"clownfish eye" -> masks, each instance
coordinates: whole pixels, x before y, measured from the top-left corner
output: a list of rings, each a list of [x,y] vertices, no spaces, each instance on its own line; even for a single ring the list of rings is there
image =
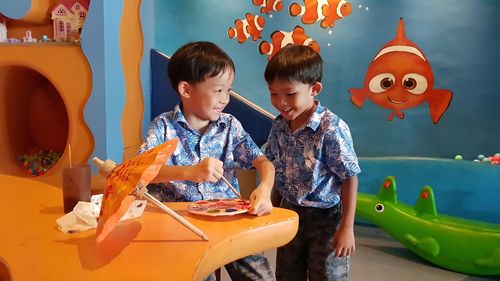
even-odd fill
[[[380,203],[379,203],[375,205],[375,211],[380,213],[384,211],[384,205]]]
[[[384,92],[388,90],[394,86],[395,78],[393,74],[389,73],[382,73],[373,77],[369,82],[369,88],[372,93],[380,93]]]
[[[415,73],[409,73],[404,76],[402,80],[402,84],[408,92],[417,95],[423,94],[426,90],[428,86],[427,78],[422,75]]]

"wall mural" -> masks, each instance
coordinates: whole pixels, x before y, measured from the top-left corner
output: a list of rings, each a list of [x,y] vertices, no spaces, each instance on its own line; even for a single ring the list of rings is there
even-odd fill
[[[325,0],[321,1],[315,0],[304,0],[304,6],[297,3],[291,4],[289,8],[290,15],[295,16],[302,16],[301,21],[305,24],[313,24],[317,22],[317,21],[321,21],[320,25],[322,28],[333,27],[335,20],[339,20],[346,16],[350,15],[352,11],[351,4],[343,0]]]
[[[365,77],[364,88],[352,88],[347,91],[351,94],[351,100],[355,106],[361,108],[366,98],[370,99],[375,104],[391,111],[387,120],[391,121],[396,115],[399,119],[405,119],[403,111],[420,105],[427,101],[433,123],[437,124],[450,105],[453,95],[450,90],[442,89],[433,89],[434,78],[430,64],[420,48],[406,37],[404,27],[404,20],[400,18],[395,38],[387,43],[376,55],[369,66]],[[308,25],[318,23],[322,29],[333,28],[336,21],[352,14],[351,4],[344,0],[304,0],[302,5],[298,3],[292,3],[288,9],[291,17],[301,17],[301,22]],[[276,30],[271,33],[271,42],[262,40],[258,46],[259,53],[270,58],[283,47],[289,44],[306,45],[320,53],[320,47],[316,40],[307,35],[305,29],[298,24],[292,31]],[[266,22],[263,16],[247,13],[244,19],[235,19],[235,27],[229,27],[227,33],[230,39],[236,38],[239,44],[246,42],[250,36],[254,42],[261,39]],[[276,0],[263,1],[259,0],[253,0],[253,4],[262,7],[259,12],[267,14],[280,11],[284,8],[282,1]],[[332,30],[327,31],[331,34]]]
[[[499,130],[495,130],[500,119],[500,113],[497,109],[500,95],[496,94],[498,76],[500,72],[500,37],[490,36],[500,32],[500,1],[480,0],[473,2],[467,0],[421,1],[405,0],[380,1],[376,0],[346,0],[353,11],[349,14],[341,9],[343,17],[335,20],[333,27],[322,28],[321,23],[326,17],[311,24],[304,24],[307,4],[314,2],[300,0],[258,1],[206,0],[193,5],[190,1],[155,1],[155,47],[167,54],[171,54],[180,46],[190,41],[204,40],[216,43],[233,58],[237,71],[233,87],[237,93],[273,114],[278,114],[269,101],[269,93],[263,74],[269,56],[286,41],[285,34],[290,33],[298,26],[305,31],[303,36],[316,42],[324,61],[323,90],[318,100],[349,124],[358,155],[364,157],[395,156],[434,157],[451,159],[460,154],[464,160],[473,160],[480,155],[494,155],[498,150]],[[404,37],[414,43],[407,45],[419,51],[424,59],[416,56],[406,71],[399,66],[389,67],[386,62],[398,56],[411,57],[410,52],[389,52],[374,59],[396,36],[400,17],[404,17]],[[387,97],[401,103],[394,95],[412,99],[412,104],[407,102],[393,109],[377,104],[373,99],[375,95],[370,89],[369,81],[379,73],[373,72],[376,64],[385,65],[380,73],[391,73],[394,77],[392,88],[377,95],[388,103]],[[428,81],[426,90],[418,96],[405,89],[402,80],[406,73],[418,73]],[[240,41],[228,37],[228,28],[237,28],[236,19],[242,20]],[[303,15],[291,16],[290,9],[295,4],[305,7]],[[257,28],[251,34],[245,26],[245,22]],[[411,88],[418,79],[411,77],[406,86]],[[365,93],[355,99],[356,88]],[[214,24],[206,25],[206,17],[211,17]],[[316,1],[319,7],[333,3]],[[418,72],[417,65],[423,69],[427,64],[428,70]],[[480,13],[469,13],[479,7]],[[293,35],[287,39],[293,43]],[[294,43],[305,43],[305,39]]]
[[[388,121],[391,121],[395,115],[400,119],[404,118],[403,110],[409,109],[418,106],[427,100],[433,123],[437,124],[444,113],[448,108],[452,99],[452,91],[444,89],[433,89],[434,79],[431,66],[421,49],[412,42],[406,38],[404,28],[404,20],[400,18],[395,38],[387,43],[376,55],[369,66],[365,77],[364,88],[348,90],[351,95],[351,100],[357,107],[361,108],[366,98],[370,99],[374,103],[383,108],[391,110]]]
[[[302,45],[306,45],[318,52],[320,52],[320,48],[317,42],[306,34],[304,28],[297,26],[290,32],[279,30],[274,31],[271,35],[271,42],[263,41],[259,44],[259,50],[260,54],[265,55],[269,55],[268,59],[269,59],[282,48],[289,44]]]
[[[352,11],[351,4],[343,0],[304,0],[304,5],[293,3],[289,6],[289,12],[292,17],[300,17],[303,24],[314,24],[319,21],[322,28],[333,27],[335,21],[349,15]],[[298,25],[291,31],[275,30],[271,35],[271,42],[264,41],[260,42],[258,47],[260,55],[268,55],[268,60],[282,48],[288,44],[303,45],[309,46],[320,53],[320,48],[317,42],[306,34],[305,29]],[[245,43],[250,36],[254,42],[261,38],[261,33],[265,26],[265,19],[258,15],[247,13],[244,19],[235,19],[235,27],[229,27],[227,33],[230,39],[236,38],[239,43]],[[270,14],[271,11],[278,12],[283,9],[283,3],[279,0],[253,0],[254,5],[264,7],[259,10],[262,13]]]
[[[229,27],[227,31],[229,38],[236,38],[239,43],[244,43],[250,36],[254,42],[261,38],[261,33],[264,28],[265,24],[265,20],[263,17],[249,13],[247,13],[244,19],[235,19],[235,27]]]

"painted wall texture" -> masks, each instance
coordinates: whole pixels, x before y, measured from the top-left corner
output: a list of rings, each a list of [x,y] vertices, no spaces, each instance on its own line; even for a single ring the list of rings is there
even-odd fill
[[[169,56],[180,46],[188,41],[209,40],[219,45],[234,59],[236,66],[235,91],[270,112],[276,113],[270,103],[263,74],[268,58],[259,53],[259,42],[271,40],[270,34],[276,30],[291,31],[297,24],[304,28],[307,35],[318,42],[324,62],[323,92],[319,97],[321,103],[343,118],[350,126],[358,155],[367,157],[376,156],[415,156],[447,158],[460,154],[471,161],[479,154],[491,155],[500,151],[498,124],[500,117],[498,88],[496,82],[500,74],[500,59],[497,54],[500,47],[500,40],[493,35],[500,33],[500,21],[495,17],[500,11],[500,2],[491,0],[470,1],[466,0],[420,1],[373,0],[350,1],[353,13],[336,21],[334,27],[320,28],[320,22],[309,25],[301,22],[301,17],[291,17],[288,7],[295,2],[303,5],[302,1],[283,1],[283,10],[264,14],[250,1],[209,0],[205,1],[155,1],[155,47]],[[406,37],[421,49],[432,67],[435,89],[447,89],[453,91],[453,98],[448,109],[437,124],[433,124],[427,102],[404,111],[406,118],[387,121],[390,111],[366,100],[360,109],[351,102],[348,89],[363,87],[366,72],[370,63],[383,46],[395,37],[400,16],[404,18]],[[262,37],[255,42],[249,38],[242,44],[227,35],[228,27],[234,27],[235,19],[244,19],[246,13],[262,16],[265,20]]]

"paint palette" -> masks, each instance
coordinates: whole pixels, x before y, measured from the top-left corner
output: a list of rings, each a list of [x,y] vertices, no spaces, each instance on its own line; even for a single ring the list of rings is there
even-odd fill
[[[229,216],[244,213],[248,211],[249,205],[249,201],[243,201],[238,198],[229,198],[227,199],[217,199],[203,200],[194,202],[188,206],[188,212],[195,214],[209,216]]]

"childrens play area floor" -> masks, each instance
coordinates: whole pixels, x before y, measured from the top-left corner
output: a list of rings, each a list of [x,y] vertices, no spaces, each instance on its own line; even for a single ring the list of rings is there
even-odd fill
[[[477,281],[500,280],[500,276],[486,277],[471,276],[450,271],[439,268],[425,261],[408,250],[383,231],[375,227],[355,225],[356,247],[356,252],[351,261],[350,276],[350,281],[460,281]],[[274,267],[276,252],[275,250],[269,250],[264,253],[270,260]],[[222,270],[221,277],[222,281],[231,281],[226,271]]]

